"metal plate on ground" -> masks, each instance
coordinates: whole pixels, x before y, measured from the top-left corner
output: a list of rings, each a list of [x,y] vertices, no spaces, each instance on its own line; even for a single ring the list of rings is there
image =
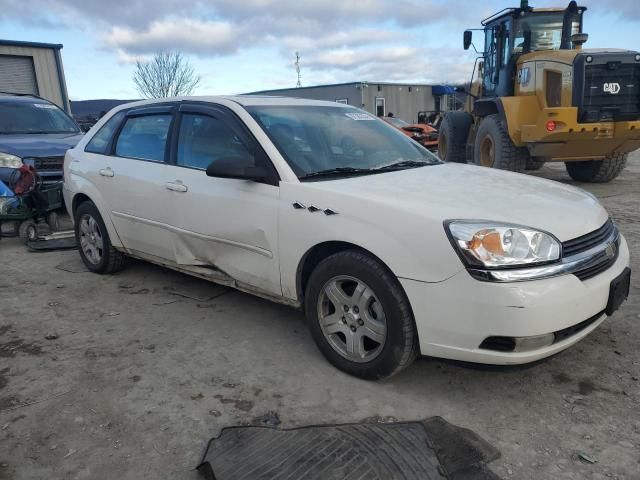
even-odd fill
[[[499,457],[500,453],[471,431],[453,426],[438,416],[424,421],[369,424],[354,424],[304,427],[286,430],[266,427],[234,427],[223,429],[220,436],[210,441],[198,470],[208,479],[214,480],[339,480],[365,479],[370,480],[486,480],[498,478],[484,464]]]
[[[50,239],[42,240],[31,241],[27,242],[27,247],[32,251],[40,252],[41,251],[52,251],[59,250],[76,249],[77,247],[76,241],[74,237],[69,238],[54,238]]]

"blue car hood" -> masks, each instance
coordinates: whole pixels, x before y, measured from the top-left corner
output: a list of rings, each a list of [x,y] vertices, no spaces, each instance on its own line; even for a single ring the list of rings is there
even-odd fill
[[[0,135],[0,152],[11,154],[22,158],[37,157],[46,157],[63,156],[68,149],[74,147],[80,140],[84,134],[80,133],[60,133],[58,134],[31,134],[9,135]]]

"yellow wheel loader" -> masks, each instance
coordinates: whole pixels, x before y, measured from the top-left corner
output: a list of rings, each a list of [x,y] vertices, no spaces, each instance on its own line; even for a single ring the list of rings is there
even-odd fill
[[[464,111],[447,112],[439,130],[439,153],[442,160],[449,162],[469,162],[484,166],[520,172],[538,169],[547,161],[564,162],[569,175],[575,180],[585,182],[607,182],[617,177],[626,165],[628,153],[640,148],[640,52],[615,49],[582,49],[588,37],[582,30],[585,8],[571,1],[567,8],[532,8],[523,0],[520,7],[505,9],[482,21],[485,39],[483,52],[476,62]],[[472,29],[464,32],[464,49],[472,46]]]

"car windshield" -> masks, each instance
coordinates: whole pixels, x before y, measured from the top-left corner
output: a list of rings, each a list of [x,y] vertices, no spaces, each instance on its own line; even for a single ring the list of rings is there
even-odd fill
[[[393,125],[399,128],[406,127],[404,126],[409,126],[409,123],[401,119],[393,117],[388,117],[386,120]]]
[[[262,127],[299,178],[303,179],[333,174],[339,175],[376,173],[398,168],[412,168],[440,163],[438,158],[416,142],[372,115],[356,108],[325,106],[252,106],[246,108],[253,117]]]
[[[59,108],[53,104],[39,101],[28,102],[24,101],[15,101],[11,102],[0,102],[0,134],[76,133],[80,131],[74,121],[65,113]]]

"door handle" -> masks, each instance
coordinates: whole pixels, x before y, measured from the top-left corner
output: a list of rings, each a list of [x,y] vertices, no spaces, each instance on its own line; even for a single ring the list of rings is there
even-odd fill
[[[99,174],[102,176],[109,177],[114,177],[114,173],[112,169],[109,167],[107,167],[107,168],[99,170]]]
[[[189,188],[185,185],[181,183],[167,182],[165,187],[169,190],[177,192],[187,192]]]

